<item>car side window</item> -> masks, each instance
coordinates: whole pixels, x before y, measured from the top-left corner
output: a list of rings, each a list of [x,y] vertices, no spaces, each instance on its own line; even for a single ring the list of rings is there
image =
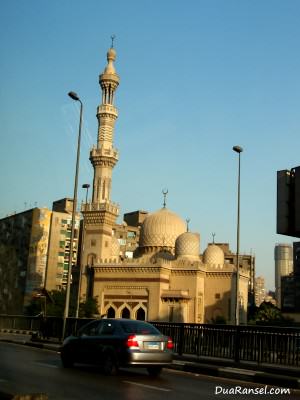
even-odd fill
[[[99,327],[100,321],[94,321],[81,329],[79,333],[81,337],[82,336],[94,336],[99,334]]]
[[[115,324],[111,321],[102,320],[101,324],[99,328],[99,334],[102,335],[113,335],[115,331]]]

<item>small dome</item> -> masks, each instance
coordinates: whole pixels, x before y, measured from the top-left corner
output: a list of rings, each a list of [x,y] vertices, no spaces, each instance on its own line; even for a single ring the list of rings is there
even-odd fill
[[[119,82],[119,78],[117,74],[114,66],[114,62],[116,59],[116,52],[114,48],[110,48],[107,53],[107,65],[104,70],[102,74],[100,76],[100,83],[104,80],[110,80],[114,81]]]
[[[114,257],[119,257],[120,253],[120,245],[118,239],[114,236],[112,236],[111,243],[111,256]]]
[[[175,242],[178,236],[183,233],[186,229],[185,223],[178,215],[171,211],[166,208],[162,208],[156,212],[147,216],[141,226],[140,241],[140,247],[146,248],[149,247],[157,247],[161,248],[166,247],[174,251],[175,246]]]
[[[200,247],[200,235],[196,233],[189,232],[185,232],[178,236],[176,240],[175,245],[175,253],[176,257],[182,257],[194,259],[199,259]]]
[[[214,265],[219,266],[223,266],[224,264],[224,253],[222,249],[218,246],[214,244],[209,244],[203,255],[203,262],[206,264]]]

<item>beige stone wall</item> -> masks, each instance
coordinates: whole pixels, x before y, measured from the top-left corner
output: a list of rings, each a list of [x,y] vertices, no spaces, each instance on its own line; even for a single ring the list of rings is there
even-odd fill
[[[204,323],[211,323],[213,319],[219,316],[223,316],[228,323],[232,322],[231,308],[232,302],[232,294],[234,290],[234,281],[233,276],[231,272],[213,271],[210,270],[206,273],[204,298],[205,304],[205,312]]]
[[[145,308],[146,319],[153,320],[192,323],[210,323],[219,316],[224,317],[227,323],[234,323],[235,291],[234,266],[227,266],[225,270],[218,270],[210,269],[206,271],[206,266],[202,264],[187,268],[187,261],[180,268],[176,261],[161,260],[153,264],[149,263],[143,264],[141,260],[135,259],[131,264],[125,262],[113,265],[103,264],[94,268],[93,296],[98,296],[100,314],[105,314],[110,307],[114,308],[116,317],[122,317],[122,308],[127,307],[130,311],[130,318],[136,318],[136,310],[141,307]],[[246,320],[248,293],[248,274],[244,271],[240,276],[240,293],[241,305],[240,322],[245,324]]]

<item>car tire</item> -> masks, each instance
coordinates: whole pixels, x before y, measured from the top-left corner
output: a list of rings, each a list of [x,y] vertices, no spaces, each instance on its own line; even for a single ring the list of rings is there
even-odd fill
[[[116,357],[111,353],[107,353],[105,356],[104,362],[103,365],[103,370],[105,375],[109,375],[113,376],[117,375],[118,371],[118,367]]]
[[[149,376],[154,377],[158,377],[162,371],[162,367],[154,366],[152,367],[148,367],[147,369]]]
[[[64,368],[72,368],[74,366],[74,362],[71,357],[71,356],[66,353],[67,352],[62,352],[61,354],[61,358],[62,364]]]

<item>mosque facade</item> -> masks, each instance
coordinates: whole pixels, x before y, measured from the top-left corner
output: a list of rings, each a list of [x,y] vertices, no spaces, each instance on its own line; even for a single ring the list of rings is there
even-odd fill
[[[98,128],[97,145],[90,151],[90,160],[94,169],[92,202],[82,204],[83,224],[83,243],[81,259],[81,272],[80,295],[81,300],[91,297],[97,297],[99,306],[99,314],[116,317],[161,321],[195,323],[209,323],[221,318],[228,323],[235,323],[236,282],[235,265],[225,262],[224,253],[221,247],[214,243],[209,244],[204,253],[200,255],[200,234],[189,231],[188,226],[182,218],[167,208],[165,200],[162,208],[155,212],[145,215],[139,227],[139,242],[132,258],[120,257],[120,242],[113,233],[119,213],[119,206],[110,200],[113,169],[118,160],[118,152],[114,145],[114,127],[118,114],[114,102],[119,80],[114,64],[116,52],[112,46],[107,53],[107,64],[103,73],[98,77],[102,93],[102,104],[97,108]],[[246,323],[247,317],[249,270],[240,264],[239,271],[239,287],[240,323]]]

